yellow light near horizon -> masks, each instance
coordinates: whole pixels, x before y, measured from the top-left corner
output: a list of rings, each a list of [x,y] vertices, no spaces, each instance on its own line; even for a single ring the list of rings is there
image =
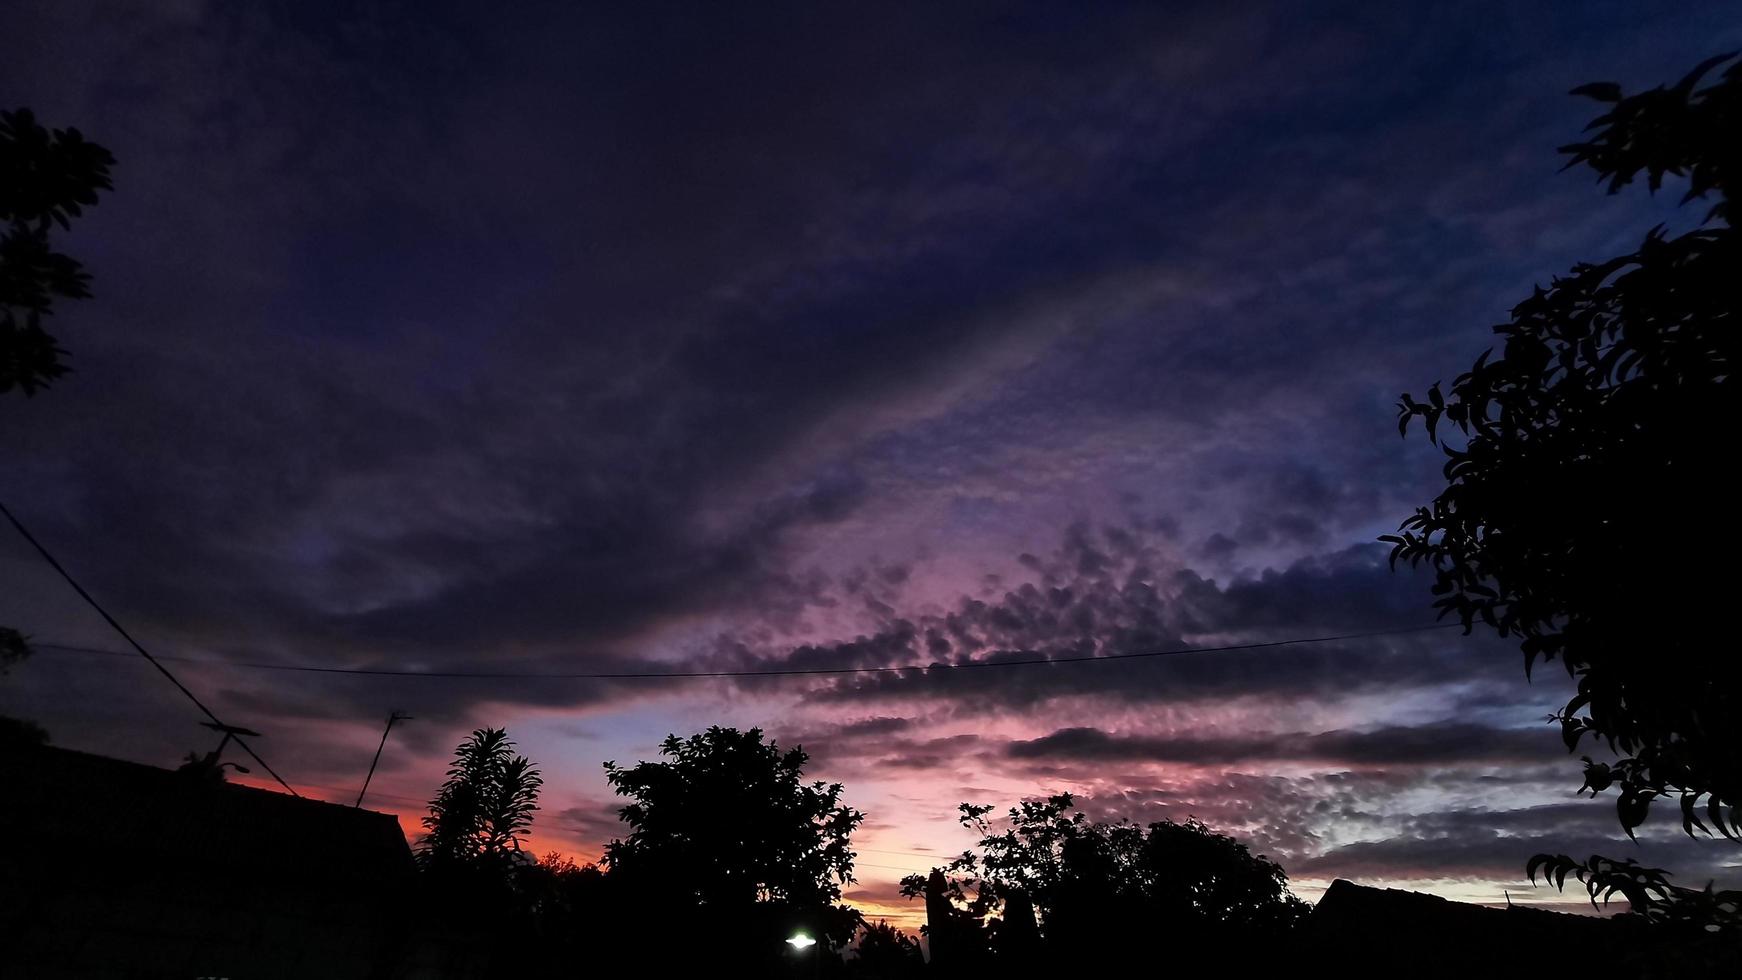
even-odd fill
[[[802,932],[785,941],[796,949],[801,951],[815,944],[815,940]]]

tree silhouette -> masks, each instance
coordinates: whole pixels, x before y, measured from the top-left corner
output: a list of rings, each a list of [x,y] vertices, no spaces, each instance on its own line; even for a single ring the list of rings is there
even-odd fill
[[[32,651],[25,636],[16,630],[8,627],[0,627],[0,676],[4,675],[13,665],[20,662],[30,656]]]
[[[599,962],[597,940],[601,934],[610,934],[614,912],[609,885],[600,869],[592,864],[583,864],[551,851],[534,862],[521,862],[515,866],[516,917],[509,928],[533,939],[514,965],[514,976],[573,976],[577,962]]]
[[[606,762],[607,779],[617,793],[633,800],[618,811],[631,834],[607,844],[604,859],[610,877],[656,888],[663,900],[691,910],[703,909],[706,920],[731,930],[758,932],[757,947],[779,955],[783,929],[799,925],[840,948],[860,925],[859,913],[840,904],[842,885],[854,881],[850,837],[865,815],[840,803],[843,786],[802,780],[808,757],[799,747],[784,752],[760,731],[714,727],[685,739],[670,735],[659,747],[667,761],[643,762],[627,768]]]
[[[97,204],[97,191],[112,189],[109,170],[115,161],[108,149],[84,139],[78,129],[49,130],[38,123],[29,108],[0,113],[0,220],[6,229],[0,235],[0,394],[18,388],[28,397],[66,373],[62,349],[43,325],[57,300],[89,297],[89,276],[78,261],[55,250],[49,236],[54,225],[66,231],[70,219],[81,215],[83,208]]]
[[[34,722],[0,714],[0,746],[42,745],[48,742],[47,732]],[[11,667],[29,657],[33,653],[26,637],[16,630],[0,625],[0,677],[5,676]]]
[[[1731,63],[1713,83],[1703,84],[1730,55],[1705,60],[1675,85],[1627,96],[1612,82],[1573,90],[1609,106],[1587,127],[1588,139],[1562,147],[1570,166],[1590,166],[1613,195],[1642,174],[1653,193],[1671,176],[1686,181],[1682,203],[1714,201],[1696,228],[1676,236],[1654,227],[1634,253],[1579,266],[1521,303],[1495,332],[1502,339],[1444,392],[1436,382],[1423,399],[1402,395],[1399,431],[1417,421],[1446,454],[1446,488],[1391,535],[1392,559],[1432,568],[1441,615],[1457,614],[1468,632],[1480,623],[1520,642],[1527,672],[1539,660],[1561,659],[1577,690],[1556,716],[1570,751],[1586,740],[1609,747],[1616,761],[1585,760],[1584,791],[1616,790],[1618,821],[1631,837],[1659,798],[1677,803],[1684,830],[1737,834],[1735,803],[1742,795],[1742,758],[1732,745],[1742,713],[1742,664],[1718,612],[1727,606],[1735,575],[1723,570],[1736,554],[1737,522],[1726,519],[1734,489],[1715,426],[1735,417],[1734,373],[1742,250],[1731,223],[1731,198],[1742,159],[1742,63]],[[1563,882],[1569,865],[1600,882],[1593,895],[1630,880],[1624,863],[1544,858]],[[1623,894],[1649,895],[1634,882]]]
[[[1144,845],[1144,861],[1152,901],[1171,921],[1190,921],[1196,927],[1218,926],[1249,934],[1276,934],[1296,928],[1310,911],[1310,907],[1288,891],[1286,874],[1280,866],[1261,855],[1252,855],[1245,845],[1231,837],[1216,832],[1194,818],[1182,823],[1167,821],[1151,824]]]
[[[580,864],[572,858],[551,850],[533,862],[520,865],[517,875],[522,893],[527,894],[532,912],[548,922],[555,919],[581,917],[596,912],[603,903],[601,896],[604,874],[595,864]]]
[[[455,975],[500,976],[556,975],[540,964],[552,949],[535,941],[549,890],[535,859],[522,846],[537,806],[543,777],[526,757],[515,754],[515,744],[503,729],[483,728],[474,731],[456,747],[453,763],[422,821],[426,833],[418,843],[416,857],[423,872],[419,914],[431,935],[439,935]]]
[[[1692,937],[1734,926],[1738,908],[1742,906],[1742,891],[1716,891],[1709,882],[1703,891],[1676,886],[1668,882],[1669,874],[1661,869],[1642,866],[1634,859],[1616,860],[1600,856],[1578,861],[1563,855],[1541,854],[1530,859],[1528,872],[1533,881],[1539,873],[1562,890],[1569,875],[1583,883],[1594,905],[1620,894],[1627,899],[1637,915],[1652,923],[1679,929]]]
[[[28,397],[69,371],[61,359],[64,352],[43,326],[56,298],[73,299],[89,297],[89,278],[78,261],[53,249],[48,235],[55,225],[66,231],[70,218],[80,216],[83,208],[97,204],[97,191],[112,189],[108,170],[115,160],[107,149],[86,140],[77,129],[49,130],[38,124],[29,108],[0,112],[0,255],[0,395],[17,388]],[[48,734],[34,722],[0,716],[0,743],[15,744],[46,744]],[[32,652],[24,637],[16,630],[0,625],[0,675]]]
[[[477,871],[505,880],[521,855],[521,844],[535,812],[543,777],[527,758],[514,754],[515,744],[502,729],[477,729],[456,748],[455,759],[423,822],[427,833],[419,846],[419,859],[430,871]]]
[[[1126,959],[1134,944],[1190,936],[1195,946],[1170,955],[1192,957],[1194,948],[1208,954],[1231,943],[1282,939],[1303,921],[1310,908],[1287,891],[1287,877],[1279,866],[1198,821],[1153,823],[1146,829],[1130,822],[1091,822],[1069,793],[1021,803],[1008,812],[1006,828],[995,832],[988,818],[990,806],[962,804],[960,822],[981,834],[977,853],[970,850],[944,867],[948,894],[973,921],[1003,910],[1005,921],[996,923],[988,939],[1007,960],[1018,933],[1010,928],[1025,921],[1026,913],[1012,915],[1013,906],[1033,904],[1048,947],[1057,961]],[[914,875],[902,880],[903,893],[914,897],[927,891],[927,877]]]
[[[847,974],[869,980],[898,980],[902,978],[919,976],[923,971],[925,964],[918,942],[886,921],[865,925],[855,948],[855,957],[849,964]]]
[[[49,736],[46,730],[34,722],[5,715],[0,715],[0,748],[28,747],[46,745],[49,741]]]

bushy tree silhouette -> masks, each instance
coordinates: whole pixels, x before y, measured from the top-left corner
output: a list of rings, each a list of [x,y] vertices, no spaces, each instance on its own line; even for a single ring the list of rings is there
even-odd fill
[[[1392,559],[1432,568],[1441,615],[1458,615],[1469,633],[1478,623],[1520,641],[1527,673],[1538,660],[1559,659],[1576,682],[1576,691],[1557,715],[1569,750],[1600,743],[1615,755],[1611,762],[1585,757],[1584,791],[1616,790],[1618,822],[1631,836],[1660,798],[1677,803],[1684,830],[1736,835],[1742,764],[1733,742],[1742,713],[1742,663],[1721,613],[1734,589],[1738,524],[1725,518],[1735,493],[1718,426],[1736,416],[1734,367],[1742,290],[1742,249],[1732,225],[1732,196],[1742,163],[1742,64],[1729,55],[1706,60],[1674,85],[1626,96],[1618,85],[1600,82],[1573,90],[1609,107],[1587,127],[1588,139],[1563,147],[1569,166],[1590,166],[1612,194],[1642,175],[1654,193],[1669,176],[1686,181],[1683,201],[1710,205],[1698,226],[1677,236],[1655,227],[1634,253],[1580,266],[1516,306],[1509,321],[1493,328],[1501,340],[1444,392],[1436,382],[1421,400],[1405,393],[1400,404],[1400,432],[1418,420],[1446,454],[1446,488],[1391,535]],[[1562,882],[1572,868],[1602,894],[1613,884],[1629,896],[1650,899],[1634,865],[1597,858],[1588,863],[1544,856],[1530,868],[1551,867]]]
[[[0,113],[0,245],[0,394],[18,388],[28,397],[68,372],[60,346],[43,325],[58,299],[88,298],[90,278],[78,261],[55,250],[49,236],[55,225],[63,230],[88,207],[96,204],[98,190],[111,190],[110,169],[115,159],[106,148],[86,140],[78,129],[50,130],[38,123],[29,108]]]
[[[866,925],[859,937],[855,949],[855,958],[848,963],[847,975],[868,980],[897,980],[922,975],[925,965],[919,942],[885,921]]]
[[[25,636],[16,630],[8,627],[0,627],[0,676],[4,675],[13,665],[20,662],[30,656],[32,651]]]
[[[986,940],[1008,960],[1025,913],[1011,915],[1012,907],[1033,905],[1053,961],[1129,960],[1135,947],[1189,937],[1194,945],[1171,956],[1217,955],[1231,944],[1282,940],[1303,921],[1310,907],[1288,892],[1286,875],[1279,866],[1198,821],[1152,823],[1147,829],[1129,822],[1092,822],[1068,793],[1041,800],[1026,801],[1009,810],[1003,829],[995,831],[988,817],[991,806],[962,804],[960,822],[981,834],[977,853],[970,850],[944,867],[948,895],[972,921],[1005,912]],[[903,893],[915,897],[927,891],[927,877],[915,875],[902,880]]]
[[[565,855],[551,850],[533,862],[521,864],[518,876],[521,889],[528,897],[531,910],[543,920],[551,921],[561,918],[583,917],[603,904],[602,894],[604,874],[594,863],[582,864]]]
[[[515,928],[528,936],[530,948],[521,956],[516,975],[524,977],[563,977],[575,975],[576,963],[599,961],[600,939],[609,934],[614,913],[610,884],[601,870],[593,864],[583,864],[552,851],[533,862],[522,862],[515,867],[516,910],[523,916]]]
[[[18,748],[45,745],[49,742],[48,732],[37,723],[0,714],[0,748]]]
[[[434,872],[475,871],[506,881],[522,858],[521,844],[533,818],[542,782],[540,771],[526,758],[514,753],[515,744],[502,729],[477,729],[456,748],[455,759],[423,822],[426,832],[417,852],[423,866]]]
[[[67,230],[70,218],[81,216],[83,208],[97,204],[97,191],[113,189],[108,169],[116,162],[108,150],[86,140],[77,129],[49,130],[38,123],[29,108],[0,112],[0,339],[0,395],[17,388],[29,397],[69,370],[61,359],[64,352],[42,324],[52,313],[55,300],[89,297],[89,278],[78,261],[53,249],[48,235],[55,225]],[[23,745],[47,743],[47,733],[33,722],[0,716],[0,744]],[[18,631],[0,625],[0,675],[30,654],[30,648]]]
[[[617,793],[632,800],[619,811],[631,833],[607,844],[604,859],[610,877],[630,887],[656,891],[663,906],[675,906],[711,935],[731,934],[739,946],[780,956],[792,928],[802,928],[839,949],[862,923],[858,912],[841,904],[842,885],[854,881],[850,837],[865,815],[841,803],[842,785],[802,779],[808,757],[800,747],[784,751],[760,731],[715,727],[685,739],[670,735],[659,748],[666,761],[642,762],[629,768],[606,762],[607,778]]]
[[[0,715],[0,746],[15,747],[47,744],[48,740],[47,731],[32,721]],[[26,637],[16,630],[0,625],[0,677],[4,677],[11,667],[29,657],[33,653]]]
[[[1275,935],[1298,927],[1310,911],[1309,905],[1290,894],[1284,869],[1262,855],[1252,855],[1246,845],[1192,818],[1183,823],[1168,821],[1151,824],[1144,845],[1143,863],[1149,879],[1147,892],[1158,911],[1169,920],[1213,929],[1220,928],[1251,935]]]

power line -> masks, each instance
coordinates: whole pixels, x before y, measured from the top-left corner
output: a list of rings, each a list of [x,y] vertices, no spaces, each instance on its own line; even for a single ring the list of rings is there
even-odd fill
[[[746,669],[736,670],[582,672],[525,671],[517,672],[470,671],[427,671],[404,669],[227,661],[165,655],[162,659],[207,666],[285,672],[440,679],[507,680],[517,679],[640,680],[870,674],[912,671],[954,670],[1106,662],[1196,654],[1247,651],[1416,633],[1460,627],[1460,622],[1212,646],[1183,647],[1118,654],[1051,657],[867,667]],[[59,643],[33,643],[37,647],[91,655],[126,656],[124,652]]]
[[[88,604],[140,655],[172,684],[215,724],[226,727],[219,717],[121,625],[68,571],[42,543],[38,541],[4,503],[0,501],[0,511],[20,534],[84,601]],[[276,781],[294,796],[301,796],[240,736],[232,735],[235,742]]]

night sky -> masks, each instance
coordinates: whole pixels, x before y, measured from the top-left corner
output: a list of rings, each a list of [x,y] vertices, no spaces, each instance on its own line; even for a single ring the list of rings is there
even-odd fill
[[[853,901],[912,927],[922,910],[895,897],[895,880],[968,843],[954,808],[1072,790],[1101,817],[1203,819],[1280,861],[1308,899],[1338,875],[1480,901],[1571,901],[1522,880],[1536,850],[1629,856],[1742,886],[1734,849],[1686,840],[1669,820],[1637,849],[1620,835],[1610,799],[1576,799],[1579,771],[1543,718],[1566,698],[1558,667],[1527,684],[1516,648],[1455,630],[1120,663],[736,680],[466,680],[270,672],[236,662],[506,672],[877,666],[1262,642],[1432,623],[1426,577],[1389,571],[1376,539],[1443,485],[1433,447],[1396,434],[1394,400],[1466,368],[1513,304],[1566,265],[1624,251],[1673,210],[1636,192],[1610,199],[1554,155],[1596,110],[1564,93],[1593,79],[1652,86],[1742,42],[1733,4],[843,4],[545,5],[108,3],[14,2],[0,11],[0,102],[83,131],[116,153],[115,190],[64,239],[95,275],[95,299],[63,307],[53,325],[76,370],[44,395],[0,401],[0,497],[152,649],[227,720],[264,731],[260,752],[303,793],[350,802],[391,708],[417,716],[394,734],[370,797],[413,830],[456,742],[477,725],[506,726],[548,778],[534,844],[591,859],[620,830],[600,763],[654,758],[658,740],[718,723],[765,728],[867,812]],[[44,646],[0,683],[0,712],[37,719],[59,744],[168,766],[212,743],[191,706],[139,659],[58,649],[125,647],[7,527],[0,531],[0,619]]]

